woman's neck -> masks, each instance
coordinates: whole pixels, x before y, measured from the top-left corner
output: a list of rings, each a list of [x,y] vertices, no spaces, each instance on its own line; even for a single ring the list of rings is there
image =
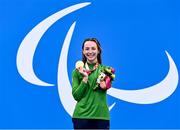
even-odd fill
[[[87,60],[88,63],[91,64],[96,64],[97,63],[97,59],[93,61],[91,61]]]

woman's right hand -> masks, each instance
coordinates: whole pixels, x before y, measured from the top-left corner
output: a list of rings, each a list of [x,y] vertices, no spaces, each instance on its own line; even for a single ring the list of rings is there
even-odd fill
[[[82,67],[80,67],[76,69],[79,71],[79,74],[80,72],[83,76],[83,82],[87,83],[88,79],[88,75],[84,68]]]
[[[84,77],[87,77],[89,75],[87,73],[83,67],[79,67],[78,70]]]
[[[83,78],[83,82],[87,83],[88,79],[88,76],[84,76]]]

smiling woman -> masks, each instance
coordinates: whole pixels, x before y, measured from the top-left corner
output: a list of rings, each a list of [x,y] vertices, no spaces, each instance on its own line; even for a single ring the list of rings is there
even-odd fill
[[[110,121],[110,117],[106,99],[106,92],[111,86],[111,82],[112,80],[109,81],[110,85],[110,87],[108,87],[108,83],[106,79],[102,75],[102,72],[107,66],[102,65],[101,56],[101,48],[100,44],[97,39],[93,38],[88,38],[83,42],[82,49],[82,59],[81,63],[80,60],[76,65],[76,69],[74,70],[72,74],[73,79],[72,84],[73,88],[72,89],[72,93],[74,98],[77,102],[73,115],[72,122],[73,120],[74,129],[109,129]],[[101,76],[102,76],[99,82],[97,82],[100,75]]]

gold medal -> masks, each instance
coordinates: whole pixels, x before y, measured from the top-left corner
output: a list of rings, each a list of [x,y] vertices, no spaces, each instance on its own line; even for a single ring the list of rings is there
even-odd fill
[[[75,65],[76,69],[78,69],[82,67],[83,68],[84,67],[84,63],[81,61],[77,61]]]

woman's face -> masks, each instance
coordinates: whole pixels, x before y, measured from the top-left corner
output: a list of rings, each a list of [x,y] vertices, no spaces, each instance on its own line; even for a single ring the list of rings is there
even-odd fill
[[[97,45],[94,41],[86,41],[84,44],[83,54],[84,54],[87,59],[88,62],[91,63],[96,63],[97,61],[97,56],[99,52]]]

